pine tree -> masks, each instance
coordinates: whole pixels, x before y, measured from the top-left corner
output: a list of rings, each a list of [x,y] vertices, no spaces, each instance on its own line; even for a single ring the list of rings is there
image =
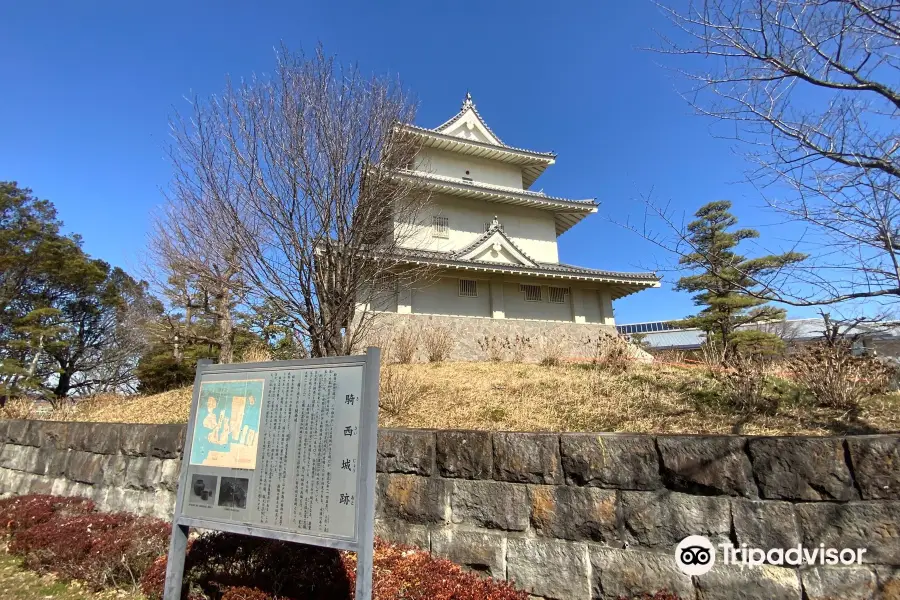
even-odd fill
[[[34,197],[30,189],[18,187],[17,183],[0,181],[0,405],[5,398],[28,394],[41,394],[55,404],[71,394],[124,389],[134,378],[131,372],[142,347],[142,335],[135,320],[137,307],[152,301],[144,283],[135,281],[123,271],[85,253],[78,235],[64,235],[52,202]]]
[[[695,214],[696,220],[688,225],[688,240],[694,251],[682,257],[679,262],[682,267],[700,272],[679,279],[674,289],[694,293],[694,305],[705,307],[699,313],[677,323],[683,327],[695,327],[707,332],[708,338],[723,344],[725,361],[743,349],[756,350],[779,347],[781,342],[776,335],[740,328],[750,324],[784,319],[786,310],[769,305],[763,300],[750,296],[745,291],[760,288],[759,281],[777,270],[804,260],[807,256],[795,252],[751,258],[738,254],[735,249],[742,241],[759,237],[758,231],[749,228],[735,229],[737,218],[729,212],[732,203],[725,201],[714,201],[700,208]]]

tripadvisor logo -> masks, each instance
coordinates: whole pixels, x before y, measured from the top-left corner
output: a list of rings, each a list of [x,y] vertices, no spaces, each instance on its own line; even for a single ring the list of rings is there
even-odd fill
[[[858,565],[862,563],[862,559],[867,550],[863,548],[845,548],[841,549],[827,548],[822,543],[817,547],[805,547],[801,545],[785,549],[781,548],[773,548],[765,550],[743,544],[739,547],[735,547],[728,543],[720,543],[722,564],[735,564],[753,566],[768,564],[780,566],[823,565]],[[675,562],[679,569],[687,575],[703,575],[713,567],[716,561],[716,549],[707,537],[696,535],[692,535],[683,539],[675,548]]]
[[[677,546],[675,552],[675,561],[679,569],[687,575],[702,575],[708,572],[715,564],[716,552],[712,543],[704,536],[692,535],[683,539]]]

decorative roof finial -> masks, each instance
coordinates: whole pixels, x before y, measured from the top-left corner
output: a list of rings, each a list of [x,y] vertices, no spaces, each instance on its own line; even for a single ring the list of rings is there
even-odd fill
[[[467,90],[465,98],[463,104],[462,102],[461,110],[465,110],[470,107],[474,107],[474,103],[472,99],[471,93]]]
[[[502,227],[499,221],[497,216],[495,215],[490,225],[490,229],[492,229],[497,228],[502,229]]]

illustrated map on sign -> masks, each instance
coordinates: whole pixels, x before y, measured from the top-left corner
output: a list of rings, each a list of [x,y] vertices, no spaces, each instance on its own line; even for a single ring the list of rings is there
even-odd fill
[[[248,469],[255,469],[263,389],[263,379],[252,380],[206,382],[201,384],[198,405],[192,438],[190,464],[217,467]]]

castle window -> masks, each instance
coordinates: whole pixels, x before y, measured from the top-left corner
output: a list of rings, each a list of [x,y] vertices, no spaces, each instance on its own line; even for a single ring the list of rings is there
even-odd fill
[[[477,297],[477,281],[473,280],[459,279],[459,296],[464,297]]]
[[[439,238],[449,238],[449,218],[444,216],[433,216],[432,227],[432,236]]]
[[[538,302],[542,301],[542,290],[541,286],[537,285],[520,284],[520,291],[524,293],[524,298],[526,302]]]
[[[387,292],[392,293],[397,291],[397,277],[392,273],[379,273],[375,279],[375,290],[378,292]]]
[[[569,292],[569,288],[555,287],[549,287],[549,302],[554,303],[566,303],[566,296]]]

